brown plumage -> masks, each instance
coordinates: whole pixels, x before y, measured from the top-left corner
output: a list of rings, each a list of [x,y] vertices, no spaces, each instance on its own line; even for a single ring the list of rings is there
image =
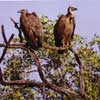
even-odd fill
[[[24,35],[27,42],[27,45],[34,49],[39,49],[37,48],[42,47],[43,43],[43,34],[44,36],[43,28],[42,24],[39,18],[35,12],[31,13],[27,13],[29,12],[25,9],[23,9],[18,12],[21,13],[20,20],[20,26]]]
[[[77,10],[77,8],[71,7],[68,8],[68,13],[65,15],[61,15],[55,25],[54,28],[55,43],[56,46],[59,47],[66,47],[70,45],[73,38],[75,27],[75,20],[74,16],[73,11]],[[65,51],[61,50],[59,51],[57,52],[61,54]]]

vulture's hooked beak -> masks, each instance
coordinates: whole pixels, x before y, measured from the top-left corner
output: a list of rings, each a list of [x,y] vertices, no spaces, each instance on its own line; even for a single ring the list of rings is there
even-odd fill
[[[17,13],[22,13],[22,10],[18,10],[20,11],[17,11]]]
[[[79,10],[77,8],[73,8],[73,11]]]

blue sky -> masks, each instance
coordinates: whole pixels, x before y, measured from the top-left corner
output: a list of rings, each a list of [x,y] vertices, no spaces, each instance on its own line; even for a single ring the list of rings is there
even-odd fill
[[[20,0],[16,1],[0,1],[0,25],[4,24],[6,31],[8,38],[11,33],[17,33],[17,30],[14,28],[12,23],[9,18],[11,17],[15,19],[17,21],[19,21],[19,17],[20,15],[16,12],[19,10],[23,8],[28,9],[30,13],[31,12],[33,11],[37,12],[38,15],[45,15],[49,17],[51,19],[56,19],[58,14],[65,14],[67,13],[67,9],[69,5],[74,6],[78,8],[78,10],[79,11],[75,12],[76,20],[76,28],[75,33],[80,34],[83,36],[88,36],[86,37],[92,38],[94,33],[96,33],[100,34],[100,11],[99,13],[100,7],[100,0],[35,0],[31,1],[25,0],[19,1]],[[2,39],[0,39],[1,42]],[[1,34],[0,37],[1,38]]]

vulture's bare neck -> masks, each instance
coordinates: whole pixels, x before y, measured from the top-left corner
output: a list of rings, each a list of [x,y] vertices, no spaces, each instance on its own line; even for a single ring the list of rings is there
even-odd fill
[[[65,15],[70,17],[73,18],[74,18],[74,12],[69,12]]]

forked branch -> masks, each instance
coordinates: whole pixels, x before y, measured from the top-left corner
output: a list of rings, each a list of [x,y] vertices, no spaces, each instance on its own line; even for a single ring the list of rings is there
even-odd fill
[[[13,38],[14,36],[14,35],[13,33],[7,42],[7,39],[5,33],[4,26],[2,24],[1,29],[2,34],[5,44],[6,45],[0,58],[0,63],[1,63],[6,53],[8,46]]]

